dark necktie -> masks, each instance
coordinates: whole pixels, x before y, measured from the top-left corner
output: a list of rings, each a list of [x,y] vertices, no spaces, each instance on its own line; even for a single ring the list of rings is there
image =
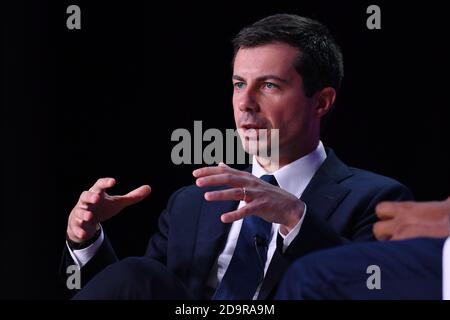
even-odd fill
[[[251,215],[244,218],[234,253],[225,274],[216,291],[213,297],[214,300],[237,300],[252,299],[258,286],[262,281],[264,277],[264,269],[267,257],[267,252],[271,234],[272,224],[254,215]],[[278,183],[273,175],[263,175],[261,179],[278,187]]]

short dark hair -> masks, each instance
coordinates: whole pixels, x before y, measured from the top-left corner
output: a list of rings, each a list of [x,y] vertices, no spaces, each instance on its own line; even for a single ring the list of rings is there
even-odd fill
[[[299,49],[301,52],[294,66],[297,71],[303,78],[305,94],[310,97],[318,91],[328,86],[332,87],[337,91],[339,90],[343,76],[343,59],[341,50],[328,30],[324,25],[317,21],[296,15],[286,14],[276,14],[265,18],[241,30],[232,41],[234,49],[234,58],[240,48],[249,48],[277,42],[285,43]]]

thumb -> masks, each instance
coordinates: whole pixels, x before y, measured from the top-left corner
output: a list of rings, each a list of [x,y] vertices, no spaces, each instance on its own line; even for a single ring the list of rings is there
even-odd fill
[[[151,187],[148,185],[144,185],[132,191],[121,197],[121,200],[125,206],[127,206],[135,204],[141,201],[147,197],[151,192]]]
[[[230,167],[223,162],[219,162],[218,166],[228,168]]]

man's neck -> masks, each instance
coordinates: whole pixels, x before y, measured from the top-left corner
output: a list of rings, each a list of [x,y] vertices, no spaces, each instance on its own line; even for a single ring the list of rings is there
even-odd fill
[[[281,149],[278,161],[274,161],[270,158],[256,156],[256,159],[261,167],[268,173],[272,173],[293,162],[307,155],[315,150],[319,144],[319,140],[318,140],[303,148],[293,148],[288,152],[284,152],[282,155]],[[291,151],[294,150],[294,152]]]

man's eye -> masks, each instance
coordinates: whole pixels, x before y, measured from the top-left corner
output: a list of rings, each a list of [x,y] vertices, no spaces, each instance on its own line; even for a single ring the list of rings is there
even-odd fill
[[[244,88],[244,85],[246,85],[242,82],[236,82],[235,84],[234,82],[234,87],[238,89],[240,89]]]
[[[275,84],[270,82],[265,82],[264,85],[265,88],[270,89],[274,89],[279,87]]]

